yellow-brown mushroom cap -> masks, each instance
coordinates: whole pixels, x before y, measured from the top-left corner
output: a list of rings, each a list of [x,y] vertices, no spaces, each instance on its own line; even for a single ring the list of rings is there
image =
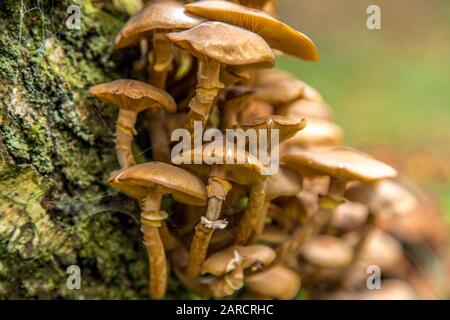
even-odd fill
[[[267,180],[266,185],[265,195],[266,199],[271,200],[283,196],[295,196],[301,191],[302,187],[302,177],[292,170],[285,165],[281,165],[278,171],[275,175],[270,176]]]
[[[116,48],[122,48],[136,44],[143,38],[148,36],[151,31],[156,29],[163,30],[170,30],[189,29],[206,20],[195,16],[185,11],[183,5],[177,1],[171,0],[153,0],[141,10],[133,16],[132,16],[121,30],[116,37],[115,42]]]
[[[260,268],[269,265],[274,259],[276,255],[274,250],[269,247],[261,245],[254,245],[250,246],[233,246],[214,254],[205,261],[202,268],[202,274],[211,274],[215,276],[222,276],[231,271],[233,266],[229,264],[235,259],[235,251],[237,251],[242,258],[242,265],[244,269],[255,267]]]
[[[269,15],[259,10],[247,7],[237,4],[220,0],[212,0],[208,1],[201,1],[185,5],[186,10],[192,13],[212,20],[225,22],[245,28],[260,35],[269,43],[272,48],[280,50],[288,54],[310,61],[315,61],[319,60],[319,55],[316,47],[312,40],[302,33],[277,20]]]
[[[100,84],[90,88],[89,92],[104,102],[116,105],[120,108],[136,112],[139,112],[148,108],[162,106],[169,112],[176,112],[177,106],[174,100],[166,91],[140,81],[127,79],[120,79],[108,83]]]
[[[243,185],[257,183],[261,181],[266,176],[261,176],[265,169],[263,164],[254,156],[244,150],[240,150],[239,148],[231,149],[227,149],[226,139],[222,139],[222,147],[214,141],[197,148],[183,152],[177,156],[173,157],[172,161],[177,164],[179,163],[190,170],[201,174],[205,172],[205,166],[210,160],[210,164],[217,164],[225,166],[227,173],[227,179]],[[202,159],[202,164],[195,164],[195,159]],[[215,162],[215,159],[220,160],[221,164]]]
[[[299,275],[293,271],[281,265],[275,265],[275,266],[254,274],[248,275],[244,280],[244,286],[250,291],[262,296],[272,298],[285,300],[294,298],[300,289],[301,285],[301,279]]]
[[[206,189],[200,178],[185,170],[163,162],[151,162],[133,166],[115,173],[108,181],[111,186],[119,191],[124,193],[129,196],[137,199],[141,199],[146,196],[149,192],[154,191],[164,194],[172,194],[175,200],[185,204],[200,206],[206,205]]]
[[[343,136],[343,130],[336,124],[330,121],[314,118],[309,118],[304,129],[285,141],[284,144],[288,146],[316,147],[321,146],[333,146],[337,145],[342,142]]]
[[[295,152],[284,155],[281,160],[284,163],[295,169],[308,168],[319,171],[331,176],[335,176],[352,180],[370,181],[374,181],[385,178],[394,177],[397,173],[393,168],[386,164],[373,158],[369,155],[363,153],[346,147],[337,147],[330,149],[317,151],[307,150],[298,150]]]
[[[275,62],[275,57],[271,49],[262,37],[252,32],[242,28],[224,23],[218,22],[204,22],[191,29],[179,32],[174,32],[167,34],[168,38],[178,46],[186,50],[198,58],[202,58],[206,57],[227,65],[240,66],[245,66],[259,68],[272,68]]]
[[[268,134],[269,137],[270,130],[275,129],[279,130],[279,143],[294,136],[296,133],[305,128],[307,122],[303,119],[299,120],[295,120],[291,118],[283,116],[277,115],[270,115],[266,116],[254,118],[241,123],[234,127],[246,130],[250,129],[257,130],[264,129],[269,131]]]
[[[334,237],[325,235],[321,235],[316,238],[305,243],[301,249],[301,255],[309,262],[317,266],[328,268],[334,268],[343,267],[349,265],[353,258],[353,249],[348,243],[341,239]]]
[[[334,118],[330,109],[324,102],[320,102],[310,101],[306,99],[301,98],[289,104],[277,108],[277,112],[278,114],[290,117],[294,119],[299,119],[306,118],[306,120],[313,118],[317,118],[330,121]]]

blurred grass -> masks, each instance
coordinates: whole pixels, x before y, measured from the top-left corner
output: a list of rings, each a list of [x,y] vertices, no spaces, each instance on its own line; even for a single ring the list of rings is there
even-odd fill
[[[365,26],[367,15],[365,11],[369,2],[364,0],[318,1],[305,0],[297,2],[286,0],[282,4],[280,15],[283,20],[308,34],[318,46],[321,56],[321,62],[309,63],[286,57],[279,60],[277,67],[290,72],[318,89],[334,110],[337,122],[343,127],[346,134],[346,143],[358,147],[378,145],[390,146],[404,151],[421,150],[434,157],[449,156],[450,150],[450,1],[434,0],[417,0],[377,1],[381,8],[382,16],[382,30],[370,31]],[[425,187],[435,192],[450,223],[450,180],[434,179],[426,182]]]

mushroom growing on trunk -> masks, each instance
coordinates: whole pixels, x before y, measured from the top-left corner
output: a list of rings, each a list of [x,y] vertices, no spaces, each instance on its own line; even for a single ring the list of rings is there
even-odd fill
[[[161,162],[152,162],[133,166],[115,173],[108,181],[111,186],[117,190],[139,201],[141,212],[141,230],[144,236],[144,242],[147,248],[150,268],[150,280],[149,289],[150,297],[157,299],[164,297],[166,290],[168,273],[165,252],[161,239],[160,230],[163,220],[167,219],[168,215],[166,212],[160,210],[162,196],[166,194],[172,194],[175,200],[182,203],[197,206],[202,206],[206,205],[206,190],[204,184],[198,177],[183,169]]]
[[[135,125],[138,113],[149,108],[163,108],[169,112],[175,112],[177,108],[176,104],[172,97],[165,91],[148,84],[139,81],[126,79],[121,79],[92,87],[89,92],[104,102],[113,104],[119,107],[119,113],[116,125],[116,151],[118,160],[121,168],[127,168],[135,164],[131,149],[133,137],[136,133],[135,129]]]
[[[181,48],[186,50],[198,58],[198,67],[196,95],[191,101],[189,105],[190,111],[190,120],[188,128],[192,130],[194,126],[194,121],[201,121],[204,126],[209,116],[211,109],[214,104],[219,93],[225,86],[220,80],[220,76],[221,66],[232,66],[246,69],[265,68],[269,68],[273,67],[275,59],[272,51],[263,38],[254,33],[239,27],[219,22],[205,22],[191,29],[180,32],[168,34],[169,39]]]

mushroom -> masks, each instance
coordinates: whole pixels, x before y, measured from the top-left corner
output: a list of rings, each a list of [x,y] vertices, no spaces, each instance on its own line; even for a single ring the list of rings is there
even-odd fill
[[[149,83],[157,87],[164,89],[166,85],[167,73],[172,68],[173,52],[173,43],[166,37],[167,32],[192,28],[205,20],[185,12],[182,4],[173,0],[154,0],[148,4],[136,14],[132,16],[118,34],[115,40],[115,46],[119,49],[134,45],[143,40],[151,37],[152,41],[152,58],[153,62],[149,76]],[[157,109],[147,111],[147,128],[149,131],[152,148],[153,159],[160,161],[169,162],[170,158],[169,146],[167,136],[167,129],[165,126],[167,116],[164,110]]]
[[[220,0],[211,0],[209,1],[202,1],[188,4],[184,6],[188,12],[213,20],[231,24],[247,29],[258,34],[264,38],[272,48],[277,49],[286,53],[305,60],[311,61],[315,61],[319,60],[317,49],[311,39],[267,14],[262,11],[226,1]]]
[[[262,70],[258,72],[253,89],[255,90],[254,97],[255,100],[266,102],[278,108],[288,105],[300,99],[303,99],[310,102],[324,103],[322,97],[312,88],[303,82],[299,80],[290,74],[282,71],[274,70]]]
[[[361,291],[341,291],[330,294],[324,296],[323,299],[328,300],[328,299],[333,300],[417,300],[418,298],[417,293],[413,287],[405,281],[392,279],[388,279],[381,282],[381,288],[376,290],[367,289],[367,288]]]
[[[254,33],[238,27],[219,22],[205,22],[191,29],[180,32],[168,34],[169,39],[181,48],[186,50],[198,58],[198,69],[196,94],[189,104],[190,110],[190,117],[189,128],[192,129],[195,121],[201,121],[205,125],[211,109],[219,93],[225,86],[220,80],[220,73],[221,65],[233,66],[243,68],[271,68],[274,64],[275,58],[272,51],[265,41],[261,37]]]
[[[132,16],[118,34],[115,40],[115,46],[119,49],[134,45],[138,43],[143,39],[151,37],[153,45],[153,60],[152,71],[150,74],[150,83],[161,88],[165,87],[167,72],[170,68],[172,64],[173,54],[172,42],[168,40],[166,34],[171,31],[189,29],[194,27],[205,20],[190,14],[184,10],[183,5],[177,1],[173,0],[153,0],[136,14]]]
[[[260,177],[260,182],[252,186],[250,194],[249,204],[242,218],[236,231],[236,244],[246,244],[250,241],[255,241],[257,236],[263,231],[268,205],[271,201],[266,202],[265,197],[266,181],[268,176],[265,175]],[[256,130],[259,138],[259,130],[265,130],[269,132],[270,136],[270,143],[269,149],[273,148],[273,134],[272,130],[278,130],[279,140],[275,141],[276,147],[278,142],[288,138],[293,135],[299,130],[303,129],[305,125],[305,121],[294,121],[291,119],[280,116],[270,116],[262,118],[257,118],[241,124],[238,126],[244,130],[251,129]],[[273,150],[268,150],[271,154]],[[275,175],[275,179],[280,178]]]
[[[214,277],[206,278],[189,278],[184,275],[181,275],[182,282],[189,288],[199,293],[204,296],[221,297],[227,296],[242,288],[244,277],[244,271],[247,270],[254,272],[270,264],[275,259],[275,253],[270,247],[259,245],[245,247],[239,246],[233,246],[214,254],[205,261],[202,268],[202,275],[208,274]]]
[[[134,80],[122,79],[98,85],[90,88],[89,92],[104,102],[113,104],[119,106],[119,113],[116,125],[116,151],[118,160],[121,168],[126,168],[135,164],[131,148],[133,137],[136,133],[135,128],[135,124],[138,113],[146,109],[153,108],[163,108],[169,112],[175,112],[177,107],[175,102],[171,96],[163,90],[142,82]]]
[[[348,265],[352,262],[353,254],[353,248],[345,241],[335,237],[325,235],[321,235],[305,243],[300,249],[300,253],[303,258],[310,263],[316,266],[326,268],[340,268]]]
[[[194,164],[196,159],[203,159],[203,163],[213,163],[210,167],[207,190],[208,204],[206,215],[202,217],[200,222],[195,229],[195,234],[191,244],[190,257],[187,270],[188,276],[195,276],[199,274],[202,265],[205,259],[210,239],[216,229],[224,229],[227,225],[227,220],[219,220],[222,204],[232,186],[229,180],[245,185],[246,184],[258,185],[261,180],[261,173],[264,167],[259,160],[243,150],[237,149],[236,152],[228,149],[226,139],[219,141],[215,141],[195,149],[186,151],[174,157],[173,162],[183,164],[183,159],[189,159],[190,165],[183,165],[192,171],[204,171],[204,165]]]
[[[272,245],[280,245],[289,239],[289,234],[288,234],[283,230],[273,225],[270,225],[265,228],[264,229],[258,240],[269,244]]]
[[[301,285],[301,279],[299,275],[293,271],[281,265],[276,265],[260,272],[246,276],[244,280],[244,285],[246,289],[257,295],[268,298],[285,300],[294,298],[300,289]]]
[[[252,98],[253,90],[245,87],[239,86],[232,86],[226,90],[225,95],[225,101],[223,105],[222,122],[222,129],[230,128],[234,125],[238,124],[238,117],[241,112],[250,104]]]
[[[141,230],[144,236],[144,242],[146,246],[149,259],[150,271],[150,280],[149,289],[150,297],[157,299],[162,298],[165,294],[167,283],[167,268],[164,248],[161,240],[160,231],[163,222],[169,215],[165,212],[160,210],[161,201],[163,194],[170,194],[179,202],[195,206],[204,206],[206,203],[206,193],[205,186],[199,178],[185,170],[162,162],[152,162],[133,166],[114,173],[108,182],[112,187],[130,197],[139,201],[141,212]]]

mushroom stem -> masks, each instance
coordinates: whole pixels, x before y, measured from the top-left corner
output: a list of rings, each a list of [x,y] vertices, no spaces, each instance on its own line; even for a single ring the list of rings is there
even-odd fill
[[[167,216],[167,214],[160,212],[160,207],[162,194],[155,192],[150,192],[141,202],[141,228],[144,238],[144,243],[147,249],[150,273],[149,280],[149,294],[152,299],[160,299],[164,297],[166,291],[168,274],[167,269],[167,263],[165,253],[164,246],[161,240],[160,229],[162,222]]]
[[[266,220],[267,220],[268,211],[270,204],[270,202],[267,198],[264,202],[261,213],[256,224],[256,227],[254,232],[251,236],[250,241],[250,243],[256,243],[256,242],[263,232],[265,227]]]
[[[252,235],[256,230],[257,224],[263,214],[263,209],[265,198],[265,192],[266,180],[252,185],[251,187],[249,199],[247,208],[237,227],[235,238],[236,238],[235,243],[238,245],[246,245],[249,241]]]
[[[116,145],[115,147],[118,161],[121,168],[127,168],[135,164],[135,161],[132,152],[132,145],[133,137],[136,133],[134,126],[136,122],[137,114],[136,112],[124,109],[120,109],[118,117],[116,124]]]
[[[329,196],[333,197],[338,199],[343,198],[344,193],[345,193],[348,182],[348,180],[341,177],[335,176],[330,176],[330,183],[328,193]]]
[[[171,69],[173,57],[173,45],[164,32],[160,32],[154,31],[152,40],[153,46],[152,57],[153,55],[153,62],[149,76],[149,83],[159,88],[164,89],[166,86],[167,75],[169,70]],[[149,131],[152,148],[152,152],[153,160],[166,162],[170,162],[170,147],[166,125],[167,117],[165,110],[158,108],[147,110],[146,114],[147,128]]]
[[[210,240],[213,234],[216,229],[224,229],[228,223],[224,220],[219,220],[222,204],[225,199],[226,195],[229,190],[229,183],[225,180],[226,174],[226,169],[224,165],[214,165],[211,169],[207,188],[208,198],[208,206],[206,216],[201,218],[201,222],[196,226],[194,236],[191,245],[189,256],[189,260],[187,268],[187,274],[190,276],[198,276],[204,261],[205,261]]]
[[[194,121],[202,121],[203,128],[208,119],[210,111],[220,90],[224,88],[224,84],[220,82],[220,62],[208,58],[204,58],[199,60],[198,65],[196,95],[191,100],[189,104],[190,111],[189,112],[189,117],[188,128],[193,131],[194,125]]]

